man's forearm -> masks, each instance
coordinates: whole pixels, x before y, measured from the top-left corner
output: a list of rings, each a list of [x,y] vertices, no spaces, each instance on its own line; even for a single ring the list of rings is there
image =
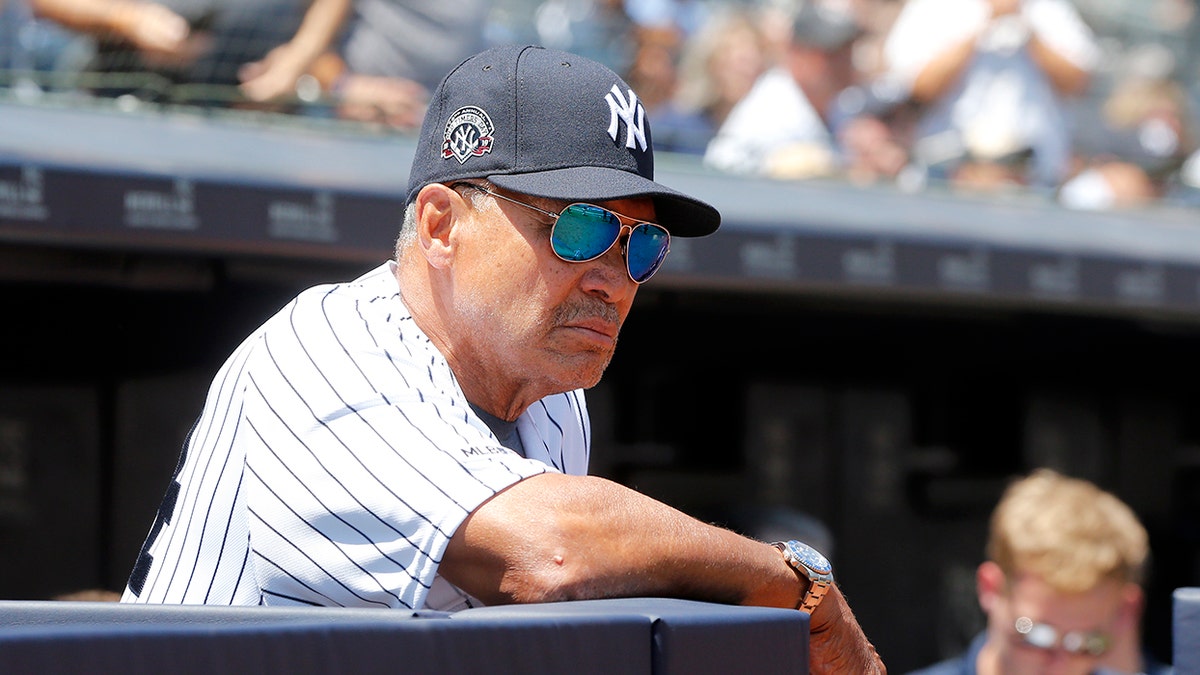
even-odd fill
[[[545,474],[526,479],[498,494],[468,517],[453,537],[439,571],[444,577],[487,602],[538,602],[588,598],[645,595],[667,595],[734,604],[794,607],[802,590],[795,575],[773,547],[701,521],[631,489],[601,478]]]
[[[669,596],[732,604],[796,608],[808,582],[800,578],[774,547],[698,520],[656,500],[605,479],[545,474],[529,478],[502,492],[471,515],[454,536],[441,566],[444,577],[487,602],[538,602],[608,597]],[[835,585],[814,612],[810,623],[813,673],[884,673],[884,666]]]

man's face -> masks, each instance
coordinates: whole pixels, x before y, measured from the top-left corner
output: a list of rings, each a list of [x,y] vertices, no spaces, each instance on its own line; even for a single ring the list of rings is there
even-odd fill
[[[998,586],[996,592],[981,590],[981,600],[988,617],[988,647],[980,658],[981,675],[986,671],[992,675],[1086,675],[1095,668],[1100,656],[1084,653],[1073,653],[1068,646],[1081,640],[1112,636],[1122,618],[1123,600],[1122,585],[1115,581],[1107,580],[1091,590],[1080,593],[1062,593],[1035,576],[1024,575]]]
[[[619,243],[595,260],[579,263],[563,261],[553,253],[549,241],[552,218],[493,196],[479,195],[478,208],[474,210],[475,222],[465,230],[455,262],[455,286],[452,299],[474,360],[482,364],[486,376],[517,384],[526,400],[596,384],[613,355],[619,330],[631,307],[637,288],[628,273]],[[654,220],[653,204],[649,199],[607,201],[597,204],[620,214],[642,220]],[[501,194],[556,214],[567,204],[497,190]]]

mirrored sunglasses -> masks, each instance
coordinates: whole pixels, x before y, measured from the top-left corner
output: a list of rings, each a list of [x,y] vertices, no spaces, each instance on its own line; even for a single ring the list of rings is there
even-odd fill
[[[1099,631],[1070,631],[1064,632],[1048,624],[1037,623],[1028,617],[1021,616],[1015,621],[1015,628],[1023,644],[1042,650],[1052,650],[1059,649],[1075,655],[1084,655],[1094,657],[1102,656],[1111,646],[1111,637]]]
[[[629,276],[637,284],[645,283],[660,268],[669,250],[670,236],[668,231],[660,225],[631,218],[593,204],[581,203],[570,204],[557,214],[498,193],[483,186],[467,182],[452,183],[451,188],[463,186],[470,187],[492,196],[532,210],[553,219],[550,235],[551,246],[556,256],[567,262],[587,262],[601,257],[628,232],[621,245]]]

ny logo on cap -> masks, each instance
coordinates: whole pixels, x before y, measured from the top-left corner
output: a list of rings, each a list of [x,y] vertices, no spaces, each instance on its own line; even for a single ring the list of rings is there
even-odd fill
[[[494,141],[494,126],[486,112],[476,106],[464,106],[450,115],[443,134],[442,159],[454,157],[462,164],[470,157],[477,157],[490,152]]]
[[[610,108],[610,124],[608,128],[608,134],[614,141],[618,141],[619,125],[619,120],[624,121],[626,128],[625,147],[632,149],[638,145],[642,151],[647,150],[647,143],[644,129],[645,112],[632,89],[628,90],[628,100],[623,95],[615,83],[605,98]]]

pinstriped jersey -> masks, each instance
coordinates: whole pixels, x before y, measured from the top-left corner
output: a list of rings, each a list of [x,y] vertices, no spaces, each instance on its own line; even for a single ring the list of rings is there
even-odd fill
[[[444,357],[414,322],[401,297],[391,262],[352,282],[308,288],[236,348],[214,378],[202,412],[185,443],[175,474],[123,595],[122,602],[202,604],[364,606],[451,610],[477,603],[436,574],[450,537],[468,514],[499,491],[524,478],[545,472],[586,473],[590,440],[588,418],[582,390],[549,396],[531,406],[517,421],[523,456],[501,445],[488,427],[471,409]]]

